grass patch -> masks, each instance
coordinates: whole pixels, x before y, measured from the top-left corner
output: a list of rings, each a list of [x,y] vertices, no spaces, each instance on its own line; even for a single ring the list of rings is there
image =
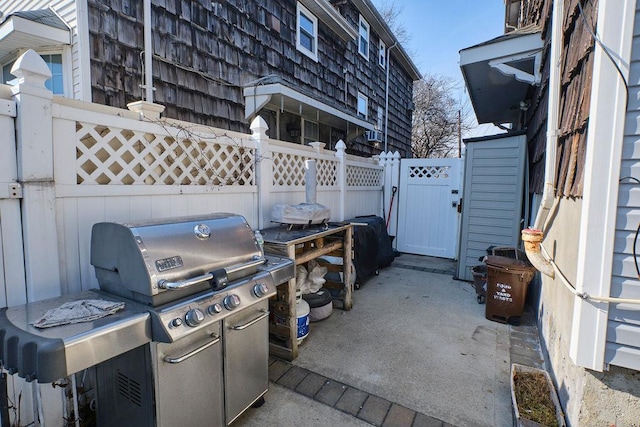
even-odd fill
[[[545,426],[554,427],[559,426],[556,414],[556,409],[551,397],[551,392],[545,376],[541,373],[531,372],[516,372],[513,377],[514,383],[514,392],[519,412],[522,417]]]

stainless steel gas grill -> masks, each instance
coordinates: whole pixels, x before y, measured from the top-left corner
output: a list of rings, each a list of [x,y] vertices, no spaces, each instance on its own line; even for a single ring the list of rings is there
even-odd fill
[[[218,426],[230,424],[247,408],[262,399],[268,385],[268,299],[276,293],[276,286],[294,278],[294,264],[290,258],[263,255],[251,229],[242,216],[230,214],[213,214],[132,224],[101,223],[93,225],[91,241],[91,263],[94,267],[100,288],[0,310],[0,364],[10,373],[38,383],[52,382],[89,368],[95,373],[97,422],[101,426],[176,426],[184,424]],[[61,312],[66,305],[78,306],[88,302],[100,306],[118,306],[120,311],[85,323],[64,324],[68,319],[55,319],[55,326],[44,329],[35,328],[34,322],[50,311]]]
[[[184,423],[215,426],[232,423],[246,408],[262,399],[268,385],[268,298],[276,294],[276,286],[294,277],[293,261],[287,258],[264,257],[251,229],[242,216],[229,214],[212,215],[133,224],[99,223],[92,228],[91,258],[101,290],[149,306],[152,342],[97,365],[98,423],[104,425],[150,425],[175,426]]]

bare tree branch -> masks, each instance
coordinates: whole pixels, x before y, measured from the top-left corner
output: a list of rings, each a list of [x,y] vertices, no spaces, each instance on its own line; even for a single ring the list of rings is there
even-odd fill
[[[461,134],[472,127],[472,121],[469,107],[455,97],[458,88],[454,80],[445,76],[433,75],[429,75],[414,83],[413,97],[414,107],[412,129],[412,152],[414,157],[425,158],[458,157],[458,141]]]
[[[400,14],[404,11],[404,6],[397,6],[393,0],[390,1],[386,0],[374,0],[376,8],[382,17],[394,34],[399,43],[406,48],[409,44],[411,36],[407,30],[399,19]]]

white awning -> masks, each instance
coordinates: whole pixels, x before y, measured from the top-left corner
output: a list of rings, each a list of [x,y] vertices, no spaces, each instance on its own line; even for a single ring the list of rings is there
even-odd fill
[[[539,31],[532,32],[528,29],[521,33],[513,32],[465,49],[460,50],[460,65],[476,116],[479,123],[513,123],[518,121],[523,108],[527,107],[524,103],[531,85],[536,85],[540,83],[540,67],[543,42]]]
[[[288,112],[340,129],[346,128],[346,123],[350,123],[367,130],[374,130],[374,125],[353,115],[326,104],[280,83],[269,84],[244,87],[245,109],[245,118],[250,120],[264,108],[275,111],[279,110]]]

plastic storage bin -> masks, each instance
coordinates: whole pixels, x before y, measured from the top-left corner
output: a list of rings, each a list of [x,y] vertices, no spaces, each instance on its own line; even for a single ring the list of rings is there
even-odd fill
[[[490,320],[519,326],[523,310],[528,286],[536,271],[527,261],[506,257],[489,255],[485,261],[487,268],[487,283],[485,317]]]

